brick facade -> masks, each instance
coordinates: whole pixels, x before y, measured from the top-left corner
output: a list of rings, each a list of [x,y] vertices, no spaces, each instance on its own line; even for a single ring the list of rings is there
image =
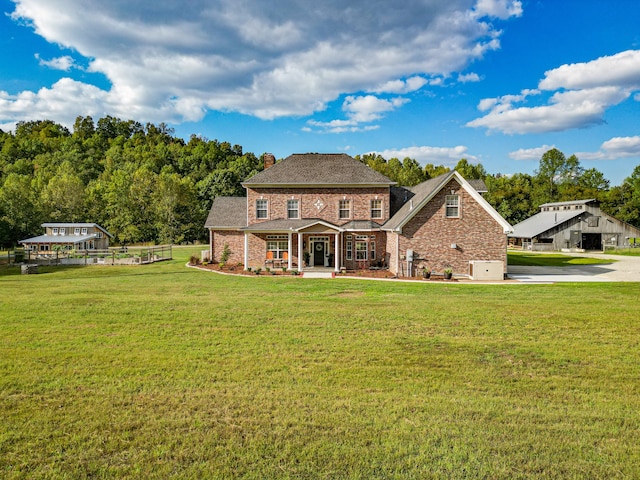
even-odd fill
[[[507,262],[506,258],[507,238],[502,226],[465,190],[457,182],[452,180],[405,225],[399,238],[399,253],[401,260],[406,254],[408,249],[413,249],[415,258],[414,265],[417,269],[424,266],[441,273],[447,265],[452,267],[454,274],[469,275],[469,262],[473,260],[502,260],[506,272]],[[445,218],[445,198],[452,192],[460,196],[460,218]],[[455,244],[456,248],[451,247]]]
[[[390,197],[389,187],[366,188],[347,188],[273,188],[247,189],[247,211],[248,225],[266,221],[287,218],[287,202],[290,198],[299,200],[299,212],[300,218],[313,218],[321,219],[336,225],[342,225],[353,220],[372,220],[382,224],[389,219],[390,211],[389,203]],[[256,219],[256,202],[260,198],[268,201],[267,218],[261,219]],[[339,200],[350,200],[351,211],[349,218],[339,218]],[[382,218],[371,218],[371,201],[375,199],[382,200]]]
[[[211,260],[214,262],[220,262],[220,257],[223,252],[225,244],[229,245],[230,255],[227,263],[234,264],[244,263],[244,234],[239,231],[216,230],[212,232],[211,241]]]

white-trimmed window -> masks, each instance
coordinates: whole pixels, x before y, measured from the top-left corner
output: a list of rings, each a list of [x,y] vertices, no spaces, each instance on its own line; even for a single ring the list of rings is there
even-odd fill
[[[347,219],[351,218],[351,201],[349,200],[340,200],[338,205],[339,211],[339,218],[342,219]]]
[[[60,228],[59,231],[60,235],[66,235],[66,228]]]
[[[88,229],[86,228],[82,228],[81,231],[82,235],[87,235],[88,231]]]
[[[372,200],[371,201],[371,206],[370,210],[372,219],[380,219],[383,217],[382,200],[380,199],[374,199]]]
[[[268,201],[265,199],[260,199],[256,200],[256,218],[259,219],[267,219],[268,217]]]
[[[52,234],[54,235],[58,235],[59,229],[57,227],[53,227],[55,228],[52,228]]]
[[[98,231],[97,234],[97,238],[101,239],[102,237],[103,239],[103,233],[100,231]]]
[[[74,234],[76,235],[80,235],[81,230],[80,227],[75,227],[74,230]]]
[[[288,256],[288,235],[267,235],[267,259],[286,259]]]
[[[460,195],[446,195],[446,218],[456,218],[460,217]]]
[[[300,218],[299,211],[299,200],[295,199],[291,199],[287,201],[287,218],[290,219],[296,219]]]
[[[353,258],[353,245],[351,240],[347,240],[346,243],[345,252],[346,250],[346,260],[352,260]]]
[[[376,259],[376,244],[375,240],[370,240],[370,245],[369,243],[370,249],[370,260],[372,261]]]
[[[367,235],[357,235],[355,244],[356,254],[356,261],[363,260],[367,260],[368,256]]]

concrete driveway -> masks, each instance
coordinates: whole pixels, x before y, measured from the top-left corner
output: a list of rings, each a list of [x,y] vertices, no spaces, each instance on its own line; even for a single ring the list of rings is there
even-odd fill
[[[569,256],[582,256],[602,259],[604,264],[560,267],[514,266],[508,266],[508,275],[510,279],[522,282],[541,283],[572,282],[640,282],[640,257],[631,257],[593,253],[570,253]]]

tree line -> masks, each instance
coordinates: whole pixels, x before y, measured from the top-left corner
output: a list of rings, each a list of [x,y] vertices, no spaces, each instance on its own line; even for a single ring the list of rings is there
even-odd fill
[[[219,196],[244,196],[241,182],[263,169],[263,158],[243,151],[241,146],[192,135],[188,141],[175,136],[173,130],[164,124],[146,124],[107,116],[95,122],[91,117],[77,117],[72,131],[50,120],[19,122],[14,133],[0,131],[0,246],[13,247],[22,239],[41,234],[41,224],[47,222],[87,222],[98,223],[112,233],[116,244],[151,243],[178,243],[207,239],[203,226],[213,199]],[[543,155],[535,174],[500,175],[487,173],[481,164],[472,164],[462,158],[455,167],[466,179],[483,179],[488,188],[485,198],[513,225],[537,213],[539,204],[558,201],[591,198],[599,199],[604,210],[622,220],[640,227],[640,164],[620,186],[611,187],[601,172],[594,169],[584,169],[574,155],[567,157],[561,152],[553,148]],[[355,157],[401,185],[412,186],[449,171],[446,166],[429,164],[423,167],[414,159],[385,159],[379,155],[370,154]]]
[[[115,243],[126,244],[145,242],[164,243],[179,243],[207,238],[203,226],[212,201],[216,196],[243,195],[242,181],[262,169],[262,161],[251,153],[243,153],[241,146],[193,136],[186,142],[165,125],[143,124],[108,116],[95,122],[91,117],[77,117],[72,132],[63,126],[48,120],[18,123],[14,133],[0,131],[0,245],[7,247],[15,246],[19,240],[42,233],[41,224],[47,222],[88,222],[100,224],[113,234]]]

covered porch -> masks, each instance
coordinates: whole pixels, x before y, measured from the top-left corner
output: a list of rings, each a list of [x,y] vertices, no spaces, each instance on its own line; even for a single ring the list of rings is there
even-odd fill
[[[301,272],[307,270],[330,269],[335,272],[339,272],[343,264],[341,248],[343,229],[323,220],[312,219],[308,220],[262,222],[244,229],[244,269],[252,265],[260,265],[286,268],[291,271],[295,268]]]

